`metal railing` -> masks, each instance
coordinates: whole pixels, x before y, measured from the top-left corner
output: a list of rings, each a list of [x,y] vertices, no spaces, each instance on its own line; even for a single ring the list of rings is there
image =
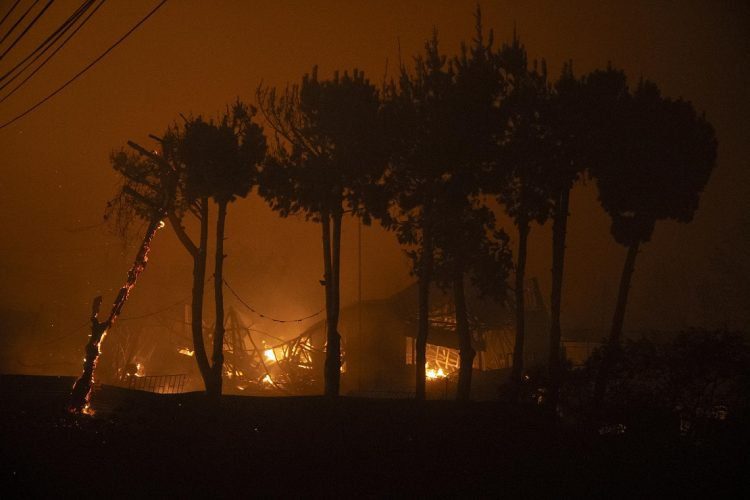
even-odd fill
[[[176,374],[172,375],[153,375],[140,377],[134,376],[127,377],[127,389],[136,390],[162,394],[174,394],[182,392],[186,379],[186,374]]]

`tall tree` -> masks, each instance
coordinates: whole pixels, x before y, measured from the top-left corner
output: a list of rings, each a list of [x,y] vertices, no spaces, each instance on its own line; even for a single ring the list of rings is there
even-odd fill
[[[476,353],[474,348],[477,332],[471,329],[467,304],[465,286],[467,279],[483,294],[498,300],[505,299],[506,283],[512,264],[512,256],[508,246],[508,238],[504,231],[496,229],[494,214],[489,208],[474,200],[468,207],[450,203],[442,203],[438,208],[441,224],[435,229],[434,242],[435,255],[434,266],[434,278],[439,287],[452,291],[459,348],[459,374],[456,399],[460,401],[468,401],[470,396],[473,366]],[[444,187],[444,198],[457,200],[449,191],[455,187],[449,184]]]
[[[338,397],[340,387],[341,339],[339,332],[341,229],[343,216],[346,211],[359,216],[369,224],[373,204],[377,199],[377,189],[385,164],[385,155],[381,146],[379,121],[380,101],[378,91],[360,71],[335,73],[332,79],[319,81],[316,67],[304,76],[300,85],[289,87],[279,93],[275,88],[258,87],[257,98],[261,111],[277,138],[274,153],[264,167],[259,191],[283,217],[297,212],[321,224],[327,321],[326,326],[325,395]]]
[[[505,86],[500,110],[501,130],[500,138],[501,150],[496,161],[492,165],[488,191],[496,193],[508,216],[512,218],[517,229],[518,239],[515,270],[515,305],[516,331],[510,380],[513,398],[517,396],[524,367],[525,320],[525,274],[528,239],[532,221],[543,225],[551,213],[549,186],[544,164],[550,159],[552,148],[547,121],[549,117],[550,91],[545,62],[541,61],[541,69],[536,60],[530,68],[526,51],[514,31],[511,43],[503,45],[497,56],[500,76]]]
[[[405,246],[412,263],[412,273],[418,278],[418,329],[416,339],[416,371],[415,398],[422,401],[425,397],[425,381],[426,349],[429,327],[429,296],[434,264],[434,232],[439,219],[436,212],[440,179],[450,166],[450,145],[452,140],[450,112],[446,102],[453,82],[452,70],[447,63],[447,58],[439,52],[437,34],[433,32],[433,37],[425,45],[425,55],[415,57],[414,71],[411,75],[405,65],[401,66],[398,81],[387,86],[384,93],[383,120],[386,133],[389,162],[384,184],[390,209],[380,220],[386,228],[395,231],[398,241]]]
[[[440,267],[447,267],[453,289],[457,332],[459,336],[460,362],[457,399],[465,401],[470,397],[472,368],[475,355],[468,317],[464,287],[465,276],[473,276],[473,282],[481,287],[482,291],[503,298],[511,259],[507,244],[507,237],[503,231],[495,229],[494,215],[479,196],[486,188],[486,174],[497,159],[499,139],[504,127],[500,119],[500,105],[505,89],[505,81],[497,70],[498,59],[493,50],[493,34],[491,29],[486,39],[483,31],[481,11],[478,6],[475,12],[475,36],[470,44],[462,44],[460,55],[454,59],[455,70],[453,132],[459,143],[451,158],[453,162],[443,179],[439,207],[441,214],[436,247],[440,253]]]
[[[413,264],[412,271],[418,278],[419,314],[416,348],[416,398],[422,400],[425,396],[425,375],[426,349],[429,327],[429,291],[434,278],[440,277],[438,284],[454,291],[462,349],[462,388],[469,387],[473,354],[465,311],[463,281],[467,269],[467,253],[452,243],[451,237],[459,238],[462,223],[477,217],[472,200],[479,190],[478,182],[481,164],[487,158],[492,142],[489,135],[493,125],[492,116],[497,84],[491,64],[491,40],[485,41],[481,27],[481,12],[476,10],[477,34],[471,46],[463,45],[460,56],[450,60],[440,52],[436,33],[426,42],[424,54],[416,57],[412,73],[402,65],[397,83],[392,82],[385,90],[384,116],[389,139],[390,164],[384,184],[391,210],[383,220],[384,227],[394,230],[400,243],[405,246]],[[440,259],[440,269],[435,269],[437,254]]]
[[[402,65],[398,81],[386,87],[384,113],[389,140],[390,164],[384,183],[391,209],[382,222],[386,228],[394,230],[400,243],[405,246],[413,264],[412,271],[418,278],[419,314],[416,348],[416,398],[422,400],[425,396],[426,349],[429,327],[429,292],[432,281],[453,292],[461,354],[461,368],[459,372],[459,399],[468,399],[474,355],[465,300],[464,277],[472,271],[472,260],[494,255],[488,242],[494,222],[490,212],[477,201],[482,169],[494,152],[497,103],[500,87],[492,55],[492,33],[487,40],[482,33],[481,11],[476,9],[476,35],[470,45],[462,44],[460,55],[450,60],[440,52],[436,33],[426,42],[424,54],[416,57],[413,72]]]
[[[167,216],[176,235],[193,260],[193,277],[191,307],[191,327],[194,355],[209,396],[216,397],[221,394],[223,321],[218,318],[223,315],[222,276],[224,222],[227,204],[239,196],[246,196],[257,178],[257,167],[265,152],[265,141],[260,127],[252,121],[255,111],[238,101],[216,122],[195,118],[184,118],[184,126],[172,125],[161,138],[154,137],[160,144],[161,152],[157,153],[132,142],[127,143],[138,155],[129,155],[122,152],[115,155],[116,167],[127,173],[128,178],[137,185],[152,185],[171,193],[173,200],[167,211]],[[203,302],[206,279],[209,220],[209,202],[212,198],[218,203],[220,214],[217,221],[217,254],[215,280],[215,295],[217,307],[217,320],[213,343],[212,362],[209,362],[204,339],[203,322]],[[199,234],[197,241],[192,238],[184,225],[188,214],[198,220]],[[159,165],[162,172],[171,172],[170,176],[157,184],[150,178],[154,175],[147,167],[152,164]]]
[[[605,353],[595,382],[594,397],[596,405],[602,402],[605,393],[608,376],[621,340],[627,300],[636,259],[640,246],[650,240],[657,221],[666,219],[686,223],[691,221],[699,204],[700,195],[707,183],[716,161],[717,145],[714,130],[703,115],[697,114],[691,103],[680,99],[674,100],[663,97],[655,84],[648,81],[641,81],[630,99],[624,80],[624,75],[620,75],[619,92],[599,92],[594,95],[619,95],[620,99],[600,99],[594,102],[589,115],[599,118],[600,126],[593,128],[602,136],[590,171],[596,179],[601,204],[612,219],[611,231],[616,241],[628,249],[621,276],[617,301]],[[613,71],[593,73],[587,80],[588,87],[602,89]],[[603,126],[604,116],[609,117],[609,126]]]
[[[257,111],[237,100],[218,121],[205,121],[200,117],[186,121],[184,131],[174,136],[174,158],[177,163],[184,166],[188,191],[191,198],[200,198],[204,204],[210,195],[217,205],[214,284],[215,306],[215,329],[212,341],[212,353],[210,366],[206,372],[207,360],[198,361],[209,395],[216,396],[221,395],[223,368],[224,319],[223,283],[224,240],[227,206],[238,197],[246,197],[257,180],[258,168],[266,155],[266,143],[262,128],[251,120]],[[205,272],[205,244],[202,264]],[[205,233],[201,231],[202,241]],[[204,347],[201,352],[206,356]],[[197,357],[199,349],[195,350]]]
[[[586,122],[581,113],[583,91],[581,83],[573,74],[572,62],[564,64],[561,76],[555,83],[550,100],[549,113],[546,122],[547,130],[552,146],[544,168],[549,188],[553,226],[552,231],[552,275],[550,309],[550,336],[548,369],[549,373],[549,384],[546,405],[552,411],[556,410],[562,381],[561,324],[560,324],[565,255],[570,193],[574,185],[584,171],[585,165],[582,154],[587,145],[586,135],[587,131]]]
[[[191,303],[191,327],[194,355],[208,394],[216,394],[218,389],[214,383],[203,340],[203,301],[205,288],[209,221],[209,195],[199,190],[194,180],[189,180],[186,165],[180,161],[177,149],[185,131],[176,124],[167,129],[162,138],[153,136],[159,143],[162,152],[153,151],[131,141],[127,145],[138,154],[119,153],[114,158],[122,164],[120,168],[127,172],[132,181],[140,184],[148,181],[148,170],[143,168],[151,163],[161,165],[164,171],[174,171],[174,182],[168,186],[174,193],[174,202],[167,213],[167,218],[178,239],[193,260]],[[192,239],[185,226],[187,215],[194,217],[199,225],[199,236],[197,242]],[[185,124],[191,121],[184,117]]]
[[[92,305],[91,322],[91,331],[86,347],[82,374],[74,383],[68,407],[71,413],[80,413],[88,410],[94,379],[94,374],[105,336],[115,323],[139,277],[147,265],[151,243],[158,229],[164,226],[162,220],[169,211],[173,209],[176,197],[176,173],[169,165],[153,160],[140,162],[134,157],[120,152],[111,154],[111,162],[115,170],[121,175],[122,185],[114,199],[108,203],[105,218],[110,220],[121,233],[126,238],[134,222],[146,220],[148,225],[131,268],[105,320],[99,322],[99,316],[102,299],[101,295],[95,298]]]

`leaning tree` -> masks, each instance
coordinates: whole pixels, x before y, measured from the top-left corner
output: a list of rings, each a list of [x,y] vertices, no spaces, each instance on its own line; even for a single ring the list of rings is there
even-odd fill
[[[680,99],[674,100],[663,97],[655,83],[642,80],[626,103],[617,106],[615,99],[597,101],[590,115],[609,118],[599,120],[602,125],[596,129],[601,136],[601,144],[608,147],[598,150],[597,158],[591,163],[591,172],[597,183],[600,203],[612,219],[611,232],[616,241],[628,249],[621,276],[617,300],[609,337],[595,383],[594,400],[597,405],[603,400],[608,376],[620,343],[630,284],[639,247],[651,239],[656,222],[660,220],[673,220],[684,223],[690,223],[699,204],[700,195],[707,183],[716,161],[717,145],[714,130],[704,116],[697,113],[691,103]],[[589,87],[601,88],[608,75],[603,72],[589,77]],[[627,94],[623,75],[620,80],[621,96]],[[608,120],[609,126],[603,125]]]
[[[160,166],[159,172],[169,172],[168,184],[163,181],[155,187],[168,186],[173,200],[165,214],[177,237],[193,260],[193,276],[191,306],[191,327],[194,355],[208,395],[214,397],[221,394],[223,354],[223,312],[222,275],[224,227],[227,204],[239,196],[244,198],[256,181],[258,164],[264,156],[266,147],[261,128],[253,122],[254,110],[238,101],[217,121],[183,117],[183,125],[171,125],[161,137],[152,136],[160,145],[160,153],[150,150],[131,141],[127,143],[137,154],[118,153],[116,157],[121,164],[119,168],[129,173],[132,182],[149,182],[147,166],[152,164]],[[209,220],[209,205],[212,198],[220,208],[217,223],[217,249],[215,289],[217,317],[211,362],[206,351],[203,327],[203,303],[206,279]],[[185,226],[190,218],[197,220],[200,232],[196,241]]]
[[[147,227],[132,266],[128,273],[126,281],[119,291],[109,313],[103,321],[99,319],[102,297],[98,296],[93,300],[91,318],[91,332],[86,346],[82,374],[74,383],[68,407],[71,413],[80,413],[88,410],[94,379],[94,374],[101,351],[101,346],[107,333],[111,329],[122,310],[138,278],[147,265],[151,243],[156,233],[164,224],[162,220],[174,208],[177,198],[178,175],[171,166],[152,157],[142,160],[135,156],[121,151],[112,154],[110,158],[113,168],[120,174],[122,183],[117,195],[108,203],[104,218],[111,221],[123,237],[127,237],[134,223],[146,221]]]
[[[340,387],[341,341],[338,326],[340,303],[340,267],[342,218],[347,212],[362,218],[368,224],[381,198],[378,187],[385,167],[385,155],[381,139],[379,92],[360,71],[335,73],[332,79],[320,80],[315,66],[311,73],[304,75],[301,84],[290,87],[281,92],[271,87],[259,87],[256,94],[259,108],[276,137],[276,144],[262,171],[259,192],[280,215],[303,214],[307,219],[321,224],[326,315],[325,395],[338,397]]]

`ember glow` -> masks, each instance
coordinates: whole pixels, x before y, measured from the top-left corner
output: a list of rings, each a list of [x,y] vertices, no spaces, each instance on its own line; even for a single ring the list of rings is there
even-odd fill
[[[442,368],[430,368],[428,363],[425,368],[425,375],[427,380],[434,380],[447,378],[447,375]]]
[[[264,356],[266,361],[271,362],[276,362],[277,358],[274,349],[266,349],[264,352]]]

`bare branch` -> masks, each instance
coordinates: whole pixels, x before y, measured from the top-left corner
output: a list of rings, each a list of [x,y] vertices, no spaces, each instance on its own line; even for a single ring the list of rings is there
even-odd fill
[[[169,212],[168,217],[171,225],[177,237],[193,258],[198,256],[199,249],[189,236],[186,231],[180,220],[174,212]]]

